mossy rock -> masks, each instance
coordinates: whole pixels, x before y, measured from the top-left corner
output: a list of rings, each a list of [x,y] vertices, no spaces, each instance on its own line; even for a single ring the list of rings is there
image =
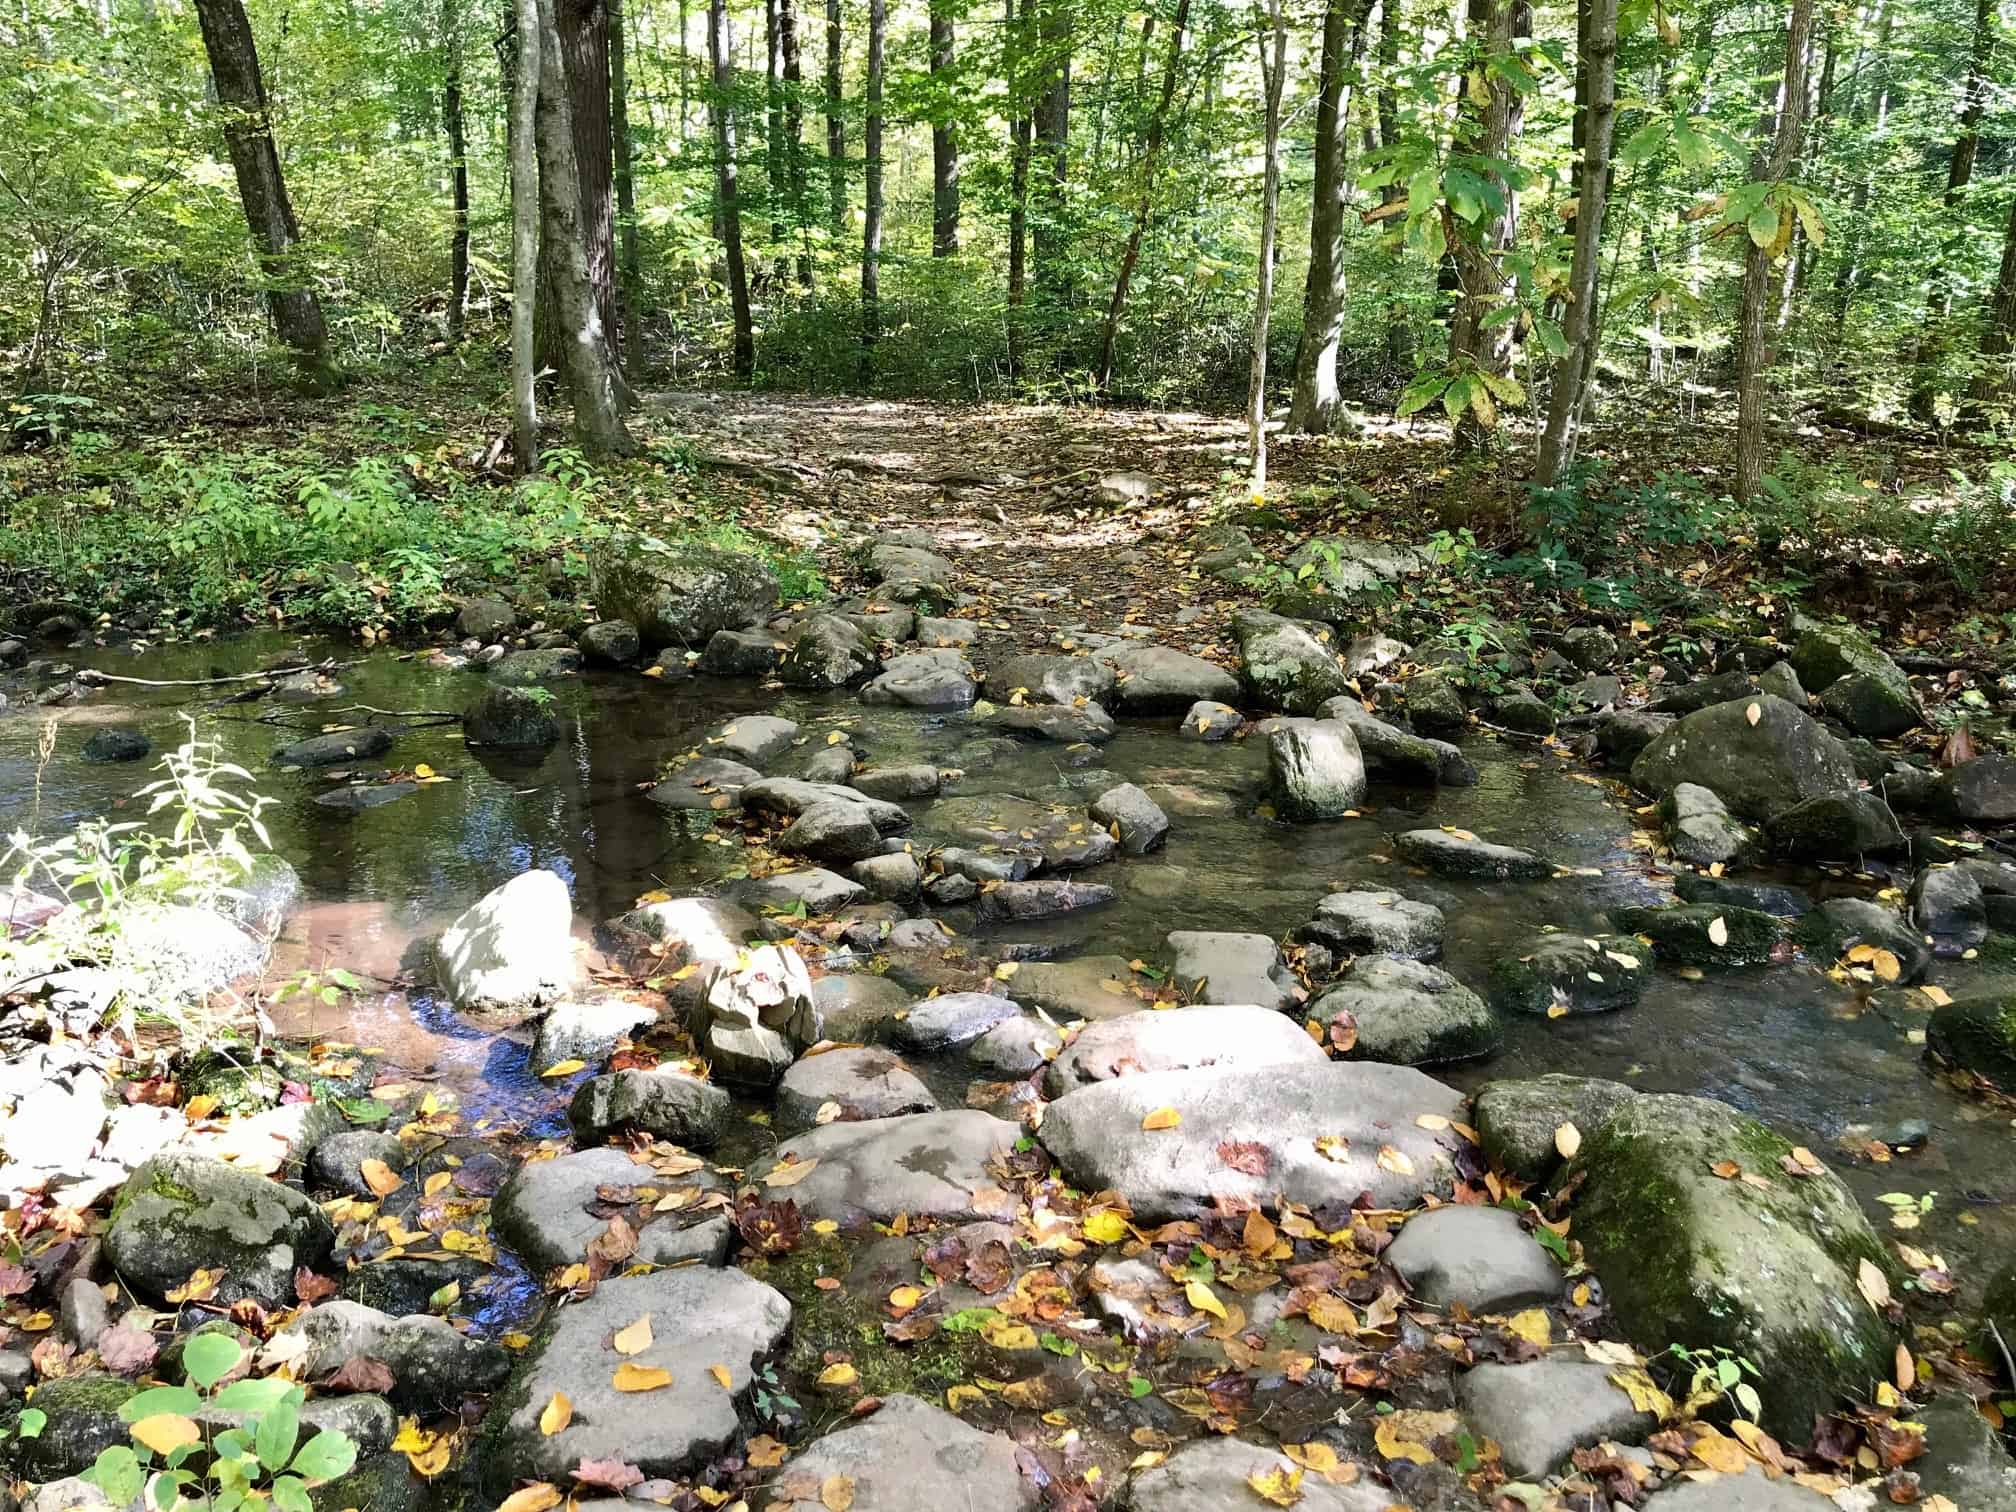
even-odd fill
[[[1699,904],[1681,904],[1655,907],[1617,907],[1609,915],[1619,928],[1650,939],[1654,953],[1662,960],[1679,965],[1728,968],[1767,964],[1785,935],[1781,921],[1771,915],[1748,909]],[[1726,933],[1721,944],[1715,940],[1717,922]]]
[[[1958,1068],[1977,1074],[2006,1094],[2016,1095],[2016,992],[1960,998],[1936,1009],[1927,1025],[1927,1046]],[[2012,1303],[2016,1303],[2016,1268],[2009,1273]]]
[[[1518,1179],[1529,1183],[1547,1180],[1561,1164],[1556,1135],[1563,1124],[1573,1124],[1585,1140],[1603,1126],[1617,1109],[1640,1094],[1620,1082],[1554,1073],[1534,1078],[1492,1082],[1478,1091],[1473,1103],[1473,1120],[1483,1152],[1496,1166]]]
[[[387,1452],[365,1459],[348,1475],[312,1490],[311,1500],[316,1512],[342,1512],[353,1508],[360,1512],[418,1512],[426,1503],[429,1487],[412,1473],[404,1454]]]
[[[1573,1230],[1605,1288],[1613,1317],[1633,1344],[1649,1355],[1671,1345],[1726,1348],[1756,1365],[1765,1429],[1789,1442],[1804,1442],[1817,1414],[1832,1411],[1843,1396],[1862,1396],[1892,1369],[1895,1334],[1858,1291],[1858,1274],[1864,1261],[1895,1282],[1896,1268],[1852,1196],[1833,1173],[1793,1178],[1780,1165],[1794,1146],[1761,1123],[1713,1099],[1644,1094],[1621,1105],[1585,1142],[1566,1179],[1578,1183]],[[1715,1173],[1729,1163],[1766,1181],[1762,1186]]]
[[[269,1306],[290,1296],[295,1267],[316,1265],[329,1254],[335,1235],[319,1205],[295,1189],[188,1150],[169,1150],[137,1167],[121,1192],[103,1236],[106,1255],[123,1279],[144,1295],[158,1297],[183,1284],[198,1270],[222,1271],[217,1298],[227,1303],[249,1297]]]
[[[1637,938],[1563,933],[1544,934],[1531,941],[1521,953],[1500,958],[1490,969],[1488,993],[1492,1007],[1503,1013],[1552,1016],[1557,1008],[1576,1014],[1608,1012],[1630,1007],[1640,999],[1652,976],[1651,962]]]
[[[0,1409],[0,1426],[9,1432],[4,1448],[15,1448],[13,1467],[19,1477],[37,1483],[78,1475],[89,1468],[103,1450],[130,1442],[128,1424],[119,1416],[120,1408],[141,1389],[132,1382],[111,1376],[83,1375],[44,1382],[36,1391],[31,1404],[11,1403]],[[39,1436],[15,1444],[12,1435],[22,1406],[32,1405],[46,1414],[46,1422]]]

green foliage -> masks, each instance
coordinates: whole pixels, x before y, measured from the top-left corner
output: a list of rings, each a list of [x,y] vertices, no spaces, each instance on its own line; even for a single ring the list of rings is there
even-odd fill
[[[1759,1369],[1747,1358],[1721,1346],[1688,1347],[1675,1343],[1666,1352],[1679,1367],[1686,1380],[1683,1394],[1686,1411],[1724,1400],[1735,1416],[1754,1423],[1761,1417],[1762,1401],[1754,1382],[1763,1380]]]
[[[312,1512],[311,1488],[348,1474],[356,1461],[357,1445],[340,1430],[322,1430],[303,1440],[300,1419],[306,1389],[282,1378],[247,1378],[220,1384],[243,1363],[243,1349],[223,1332],[197,1332],[183,1346],[184,1385],[144,1389],[120,1407],[121,1418],[131,1425],[132,1444],[107,1447],[84,1475],[118,1506],[126,1506],[145,1493],[148,1507],[165,1512],[223,1512],[270,1504],[284,1512]],[[213,1420],[217,1414],[242,1414],[242,1425],[218,1430],[196,1420],[198,1413]]]

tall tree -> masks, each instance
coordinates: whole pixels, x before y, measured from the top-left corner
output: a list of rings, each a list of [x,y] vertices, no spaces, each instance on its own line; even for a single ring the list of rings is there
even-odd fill
[[[1264,163],[1261,232],[1257,255],[1256,306],[1253,325],[1247,406],[1249,441],[1252,456],[1250,491],[1256,500],[1264,495],[1267,471],[1266,436],[1266,390],[1268,370],[1268,349],[1280,185],[1280,140],[1287,46],[1287,35],[1281,0],[1266,0],[1266,17],[1257,30],[1262,81]]]
[[[1982,334],[1980,351],[1990,366],[1979,387],[1983,393],[2003,393],[2011,389],[2009,359],[2016,350],[2016,196],[2012,196],[2000,265],[1991,295],[1987,319]]]
[[[1042,83],[1035,106],[1034,137],[1043,165],[1044,192],[1034,226],[1033,249],[1037,282],[1061,303],[1068,292],[1070,277],[1066,255],[1069,244],[1065,224],[1065,196],[1068,177],[1073,27],[1071,0],[1026,0],[1036,7]]]
[[[864,159],[865,178],[863,247],[861,265],[862,376],[865,383],[871,375],[872,350],[880,336],[881,313],[879,280],[884,207],[883,102],[886,13],[886,0],[868,0],[867,68],[865,86]]]
[[[843,84],[843,45],[841,0],[826,0],[825,106],[829,200],[829,228],[836,244],[844,235],[848,207]]]
[[[608,0],[611,135],[614,149],[614,185],[620,252],[618,294],[625,368],[634,380],[642,372],[642,266],[636,212],[634,177],[635,150],[629,126],[628,40],[623,0]]]
[[[1336,374],[1346,302],[1344,223],[1350,191],[1348,164],[1351,76],[1356,68],[1371,0],[1327,0],[1318,73],[1309,257],[1302,329],[1287,429],[1306,434],[1326,434],[1335,429],[1344,411]]]
[[[1554,365],[1548,412],[1541,439],[1536,476],[1541,485],[1550,487],[1577,450],[1575,425],[1593,366],[1597,341],[1598,279],[1607,208],[1610,157],[1616,117],[1616,58],[1618,42],[1618,0],[1581,0],[1579,12],[1581,47],[1578,62],[1585,104],[1575,212],[1575,238],[1563,335],[1566,348]]]
[[[252,29],[240,0],[197,0],[198,19],[223,119],[223,131],[242,205],[266,287],[268,302],[276,333],[293,352],[304,376],[317,385],[329,383],[335,376],[328,349],[328,331],[321,304],[298,254],[301,236],[289,198],[273,136],[266,93]]]
[[[1746,239],[1738,334],[1737,371],[1738,403],[1735,498],[1746,503],[1756,491],[1763,474],[1765,402],[1764,379],[1773,359],[1767,342],[1775,245],[1781,240],[1789,242],[1789,232],[1766,241],[1754,235]],[[1752,166],[1752,181],[1780,184],[1799,158],[1808,93],[1807,75],[1815,0],[1793,0],[1785,32],[1785,61],[1777,99],[1775,123],[1768,144],[1761,144]],[[1789,202],[1779,207],[1781,226],[1793,212]]]
[[[804,107],[802,61],[795,0],[778,0],[778,23],[785,95],[784,138],[786,157],[787,189],[793,227],[801,246],[796,262],[796,276],[802,287],[810,288],[812,277],[807,210],[807,169],[803,139]]]
[[[1033,121],[1026,90],[1032,0],[1004,0],[1004,67],[1010,139],[1010,168],[1006,332],[1007,366],[1011,375],[1021,372],[1027,281],[1029,171],[1033,150]]]
[[[463,53],[462,24],[458,0],[442,0],[441,23],[443,58],[442,118],[449,148],[451,187],[450,290],[447,318],[449,339],[459,342],[463,337],[468,297],[470,262],[470,200],[463,98]]]
[[[951,0],[929,0],[929,67],[935,85],[932,127],[933,167],[933,257],[955,256],[959,249],[960,177],[958,151],[951,99],[955,58],[955,24]]]
[[[1109,388],[1114,361],[1117,332],[1151,214],[1167,120],[1178,84],[1190,13],[1190,0],[1177,0],[1159,95],[1149,121],[1145,146],[1138,167],[1140,182],[1129,238],[1123,251],[1103,331],[1095,382],[1102,392]]]
[[[538,469],[536,389],[535,310],[538,278],[539,198],[537,183],[536,124],[541,33],[538,0],[515,0],[516,65],[509,100],[512,242],[511,375],[514,461],[521,476]]]
[[[614,350],[621,337],[621,312],[617,295],[616,223],[611,93],[610,18],[606,0],[551,0],[556,27],[546,38],[568,93],[581,246],[602,331]],[[558,260],[571,255],[549,235],[542,242],[539,336],[542,364],[563,371],[567,365],[564,344],[571,340],[574,327],[565,310],[564,272]],[[619,367],[614,375],[620,403],[629,403],[628,387]]]
[[[773,246],[783,240],[785,234],[781,214],[786,195],[787,171],[783,147],[783,104],[780,0],[765,0],[764,33],[766,60],[765,83],[765,172],[770,223],[770,239]]]
[[[598,456],[630,454],[636,447],[623,421],[619,368],[596,294],[589,253],[589,232],[582,219],[582,188],[569,82],[557,38],[556,0],[538,0],[540,25],[538,98],[535,133],[538,157],[543,247],[547,250],[562,362],[574,408],[574,434],[584,453]]]
[[[709,100],[716,163],[718,216],[731,303],[735,373],[746,380],[754,374],[754,342],[749,287],[742,239],[733,97],[734,75],[732,30],[725,0],[709,0],[708,33],[713,86]]]
[[[1950,311],[1951,295],[1949,261],[1968,236],[1962,212],[1965,198],[1979,155],[1982,122],[1989,101],[1989,67],[1995,40],[1996,18],[1995,0],[1977,0],[1968,62],[1961,89],[1944,195],[1945,235],[1940,239],[1931,274],[1929,299],[1931,315],[1941,318]]]

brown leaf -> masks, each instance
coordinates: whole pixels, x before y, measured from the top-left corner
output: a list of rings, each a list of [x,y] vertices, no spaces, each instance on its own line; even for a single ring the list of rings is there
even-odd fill
[[[336,1280],[322,1276],[305,1266],[297,1267],[294,1277],[294,1285],[297,1298],[303,1305],[311,1305],[335,1295],[339,1288]]]
[[[1217,1156],[1223,1164],[1235,1170],[1257,1177],[1264,1177],[1269,1169],[1270,1157],[1267,1147],[1258,1141],[1225,1141],[1217,1145]]]
[[[644,1476],[638,1467],[614,1458],[580,1460],[571,1474],[577,1483],[619,1494],[643,1482]]]
[[[322,1389],[337,1392],[380,1394],[389,1393],[395,1386],[395,1378],[389,1366],[380,1360],[369,1356],[359,1355],[348,1359],[322,1382]]]
[[[150,1333],[121,1324],[102,1329],[97,1339],[96,1348],[104,1368],[117,1375],[128,1376],[135,1375],[153,1363],[159,1352],[159,1343]]]

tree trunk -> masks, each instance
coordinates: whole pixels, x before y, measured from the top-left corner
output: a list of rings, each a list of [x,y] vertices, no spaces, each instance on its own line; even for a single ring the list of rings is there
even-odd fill
[[[1854,296],[1864,278],[1863,257],[1867,234],[1866,214],[1883,145],[1888,139],[1891,105],[1890,70],[1890,40],[1895,6],[1883,4],[1876,35],[1872,88],[1858,93],[1852,119],[1859,124],[1867,115],[1863,103],[1874,96],[1874,114],[1870,167],[1856,180],[1847,221],[1851,232],[1848,248],[1837,269],[1833,287],[1833,326],[1838,347]]]
[[[444,74],[442,102],[443,127],[449,142],[451,181],[450,293],[447,314],[449,340],[459,343],[464,334],[470,271],[470,205],[462,79],[462,28],[457,0],[443,0],[441,15]]]
[[[1348,173],[1350,88],[1371,0],[1327,0],[1318,78],[1309,256],[1302,329],[1287,428],[1302,434],[1325,435],[1337,426],[1343,410],[1336,374],[1346,301],[1344,222],[1351,187]]]
[[[1068,171],[1073,16],[1069,0],[1031,0],[1039,6],[1038,20],[1043,84],[1035,110],[1035,143],[1044,163],[1044,190],[1033,230],[1033,251],[1038,285],[1060,304],[1067,298],[1070,280],[1066,262],[1069,240],[1066,236],[1064,202]]]
[[[1569,296],[1563,332],[1567,348],[1555,365],[1547,418],[1541,439],[1536,476],[1541,486],[1551,486],[1576,452],[1575,422],[1594,361],[1599,272],[1609,183],[1609,163],[1616,117],[1616,56],[1618,41],[1618,0],[1583,0],[1580,11],[1582,55],[1578,61],[1587,83]]]
[[[803,117],[804,113],[802,61],[794,0],[779,0],[778,22],[785,92],[784,135],[788,200],[792,227],[801,247],[796,260],[796,276],[800,286],[810,289],[812,276],[807,215],[807,171],[803,141]]]
[[[536,290],[538,282],[539,202],[535,137],[541,30],[537,0],[515,0],[517,45],[515,74],[509,100],[512,236],[511,374],[514,461],[520,476],[535,472],[538,464],[535,327]]]
[[[844,235],[848,204],[845,163],[845,128],[843,114],[841,0],[826,0],[826,35],[825,90],[829,194],[829,227],[836,244]]]
[[[881,252],[883,209],[883,86],[886,21],[886,0],[868,0],[868,34],[864,134],[864,229],[861,268],[862,378],[865,385],[872,377],[872,351],[880,335],[879,263]]]
[[[1967,241],[1967,231],[1961,210],[1979,153],[1982,123],[1990,91],[1986,74],[1995,39],[1995,0],[1976,0],[1976,10],[1968,68],[1963,87],[1944,195],[1945,226],[1932,269],[1928,316],[1943,319],[1950,311],[1952,294],[1948,264],[1950,257]]]
[[[1506,284],[1500,259],[1516,240],[1518,211],[1516,190],[1500,173],[1485,170],[1503,198],[1499,213],[1467,235],[1460,231],[1452,215],[1447,218],[1459,294],[1450,334],[1450,352],[1462,355],[1481,373],[1503,375],[1509,366],[1513,328],[1510,323],[1487,327],[1485,318],[1498,306]],[[1467,87],[1463,109],[1472,112],[1459,150],[1491,160],[1506,160],[1523,124],[1523,99],[1502,78],[1489,79],[1487,100],[1479,110],[1470,103]],[[1490,57],[1508,57],[1514,52],[1514,39],[1530,34],[1532,13],[1528,0],[1469,0],[1468,17],[1472,35],[1480,38]],[[1459,454],[1479,448],[1485,443],[1485,431],[1472,409],[1466,408],[1456,421],[1455,448]]]
[[[1024,0],[1019,13],[1014,0],[1004,0],[1004,53],[1008,82],[1007,103],[1010,125],[1010,181],[1006,335],[1007,366],[1011,375],[1021,372],[1023,345],[1023,313],[1027,300],[1028,177],[1033,148],[1033,123],[1020,82],[1027,65],[1029,7],[1033,0]]]
[[[783,146],[780,0],[765,0],[765,45],[766,53],[765,94],[765,161],[766,197],[770,214],[770,239],[773,246],[783,241],[785,235],[780,212],[784,200],[787,175]]]
[[[1755,493],[1763,474],[1765,377],[1773,357],[1766,343],[1773,292],[1772,254],[1746,237],[1738,339],[1737,384],[1738,388],[1735,499],[1746,503]],[[1752,170],[1754,181],[1781,181],[1799,157],[1807,98],[1807,63],[1815,0],[1793,0],[1786,30],[1785,62],[1775,129],[1767,151],[1761,148]]]
[[[621,324],[616,291],[615,214],[610,94],[609,16],[603,0],[552,0],[557,29],[545,38],[563,71],[581,199],[577,214],[598,317],[606,340],[613,344],[620,340]],[[575,328],[564,310],[563,272],[556,260],[567,255],[549,234],[542,242],[539,324],[540,357],[544,366],[564,371],[567,359],[564,348]],[[628,389],[619,370],[616,376],[619,401],[628,403]]]
[[[1140,165],[1140,189],[1128,239],[1121,260],[1103,331],[1096,377],[1097,386],[1103,394],[1110,385],[1118,328],[1153,208],[1155,184],[1168,114],[1179,81],[1183,51],[1186,45],[1190,0],[1177,0],[1159,95],[1149,121],[1145,148]]]
[[[718,210],[732,310],[734,366],[737,375],[745,380],[754,375],[753,325],[741,227],[735,128],[732,99],[734,76],[732,31],[725,0],[710,0],[708,19],[709,50],[714,88],[709,103],[717,171]]]
[[[933,257],[955,256],[959,249],[960,184],[957,142],[948,100],[955,57],[955,27],[949,0],[932,0],[929,17],[929,67],[934,79],[945,76],[936,95],[932,133],[933,171]]]
[[[329,355],[327,326],[320,302],[304,268],[294,265],[301,237],[287,191],[271,128],[264,85],[252,30],[241,0],[197,0],[198,19],[223,117],[223,131],[277,334],[294,353],[305,379],[321,387],[336,377]]]
[[[2011,384],[2006,361],[2016,349],[2016,199],[2012,199],[2002,255],[1980,347],[1982,355],[2003,370],[1985,375],[1985,386],[1993,392],[2006,391]]]
[[[1267,0],[1265,25],[1258,30],[1263,92],[1263,135],[1265,156],[1260,244],[1257,252],[1256,307],[1253,327],[1247,415],[1252,462],[1250,492],[1257,501],[1264,496],[1267,468],[1266,441],[1266,392],[1274,260],[1280,185],[1280,137],[1287,43],[1281,0]]]
[[[624,425],[619,372],[609,333],[603,322],[589,253],[590,231],[581,218],[583,200],[569,79],[556,40],[555,0],[540,0],[539,88],[536,127],[543,237],[553,278],[563,363],[574,407],[574,433],[583,451],[596,456],[631,454],[636,448]]]
[[[1380,81],[1375,100],[1379,147],[1390,152],[1401,140],[1395,79],[1399,64],[1400,0],[1380,0],[1380,21],[1376,49],[1377,70]],[[1408,373],[1414,366],[1413,342],[1405,305],[1396,301],[1390,308],[1387,325],[1386,358],[1389,369],[1395,373]],[[1390,205],[1405,195],[1404,185],[1391,182],[1381,187],[1381,205]]]
[[[608,0],[611,135],[614,149],[614,183],[620,254],[618,305],[621,314],[624,366],[633,379],[641,375],[643,365],[643,334],[642,273],[634,190],[634,147],[629,129],[626,19],[621,0]]]

